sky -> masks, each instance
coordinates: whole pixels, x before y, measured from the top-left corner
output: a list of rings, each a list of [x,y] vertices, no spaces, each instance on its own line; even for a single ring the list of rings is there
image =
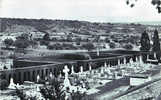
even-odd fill
[[[130,6],[126,5],[126,0],[0,0],[0,17],[17,18],[32,18],[41,19],[41,18],[48,19],[55,19],[76,20],[86,21],[97,22],[128,22],[149,21],[161,21],[161,14],[158,14],[156,8],[152,5],[151,4],[151,0],[138,0],[136,3],[134,8],[130,8]]]

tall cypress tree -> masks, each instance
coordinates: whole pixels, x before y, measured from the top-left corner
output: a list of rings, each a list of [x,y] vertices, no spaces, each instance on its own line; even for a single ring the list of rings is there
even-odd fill
[[[158,31],[156,30],[154,31],[153,42],[153,48],[152,49],[154,53],[155,51],[157,55],[157,59],[160,60],[160,45]]]
[[[141,46],[140,50],[144,52],[148,52],[150,49],[150,40],[148,35],[146,31],[145,30],[142,34],[141,39],[140,43],[141,41]],[[144,62],[147,60],[147,54],[142,54],[142,58]]]
[[[142,34],[141,39],[140,43],[141,41],[141,46],[140,50],[143,51],[149,51],[150,49],[150,40],[148,35],[145,30]]]

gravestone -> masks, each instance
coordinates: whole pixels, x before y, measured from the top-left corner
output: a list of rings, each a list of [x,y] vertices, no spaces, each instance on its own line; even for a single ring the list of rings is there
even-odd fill
[[[157,60],[157,57],[155,51],[154,54],[154,60]]]
[[[140,54],[139,59],[140,64],[143,64],[142,57]]]
[[[10,83],[8,87],[10,89],[16,89],[16,83],[15,85],[12,77],[10,80]]]
[[[81,66],[80,69],[80,73],[83,73],[83,66]]]
[[[126,56],[124,59],[124,64],[126,64]]]
[[[118,65],[122,64],[120,63],[120,59],[118,59]]]
[[[71,74],[72,74],[76,73],[74,71],[74,66],[72,64],[71,70]]]
[[[69,87],[71,86],[70,82],[68,78],[68,74],[69,70],[67,65],[65,65],[63,71],[65,74],[64,84],[64,88]]]
[[[53,76],[51,71],[49,75],[51,79]]]
[[[102,66],[101,68],[101,74],[105,73],[104,72],[104,70]]]
[[[136,59],[136,62],[138,62],[138,57],[134,58]]]
[[[97,47],[97,56],[99,56],[100,55],[99,50]]]
[[[37,84],[39,82],[40,78],[39,74],[38,76],[37,74]]]
[[[130,58],[130,64],[134,64],[132,63],[134,62],[132,58]]]
[[[105,67],[107,67],[107,63],[105,61],[104,66]]]
[[[91,65],[89,65],[89,71],[93,70],[92,69]]]

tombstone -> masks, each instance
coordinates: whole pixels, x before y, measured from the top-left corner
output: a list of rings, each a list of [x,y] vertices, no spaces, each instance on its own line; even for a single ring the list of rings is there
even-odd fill
[[[74,71],[74,66],[72,64],[71,73],[72,74],[76,73]]]
[[[99,56],[100,55],[99,50],[97,47],[97,56]]]
[[[111,72],[109,68],[107,68],[107,73],[110,74],[111,74]]]
[[[80,69],[80,73],[83,73],[83,66],[81,66]]]
[[[92,69],[91,65],[89,65],[89,71],[93,70]]]
[[[51,71],[49,75],[51,79],[53,76]]]
[[[18,82],[16,85],[17,88],[20,88],[20,86]]]
[[[37,74],[37,84],[39,82],[40,78],[39,74],[38,76]]]
[[[39,86],[36,86],[36,91],[39,92],[40,92],[40,90]]]
[[[140,54],[139,59],[140,64],[143,64],[142,57]]]
[[[112,65],[108,64],[108,68],[112,67],[110,66]]]
[[[124,59],[124,64],[126,64],[126,56]]]
[[[118,65],[122,64],[121,63],[119,58],[118,61]]]
[[[157,60],[156,52],[154,52],[154,60]]]
[[[105,61],[104,66],[105,67],[107,67],[107,63]]]
[[[101,68],[101,74],[105,73],[104,72],[104,70],[102,66]]]
[[[138,60],[137,55],[135,59],[136,59],[136,62],[138,62]]]
[[[70,82],[68,78],[68,74],[69,70],[67,66],[68,65],[65,65],[63,71],[65,74],[64,84],[64,88],[69,87],[71,86]]]
[[[59,73],[59,78],[61,78],[62,77],[61,70]]]
[[[12,77],[10,80],[10,83],[8,87],[10,89],[16,89],[16,83],[15,85]]]
[[[133,64],[134,60],[133,62],[133,58],[130,58],[130,64]]]

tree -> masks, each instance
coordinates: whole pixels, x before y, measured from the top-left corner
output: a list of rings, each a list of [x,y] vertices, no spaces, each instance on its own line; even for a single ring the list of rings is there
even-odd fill
[[[8,39],[8,38],[4,40],[4,42],[6,46],[6,48],[10,48],[8,47],[12,46],[14,41],[12,39]]]
[[[156,29],[154,32],[153,43],[153,47],[152,49],[155,53],[156,51],[157,57],[157,59],[160,60],[160,45],[158,31]]]
[[[29,35],[25,33],[21,34],[21,36],[18,36],[17,39],[29,40],[27,39],[29,39]]]
[[[156,8],[158,11],[158,13],[161,13],[161,0],[151,0],[151,4],[155,6],[156,6]],[[135,6],[135,4],[138,0],[136,0],[134,1],[136,2],[132,2],[135,0],[130,0],[126,0],[126,4],[129,5],[130,5],[131,8]]]
[[[3,90],[7,88],[8,87],[8,83],[7,80],[4,79],[0,79],[0,90]]]
[[[148,35],[145,30],[142,34],[140,42],[141,42],[141,45],[140,50],[144,52],[148,52],[149,51],[151,47],[150,46],[150,40]],[[144,54],[142,56],[143,61],[145,62],[147,60],[147,56],[148,55]]]
[[[22,39],[18,39],[14,42],[14,46],[18,48],[19,49],[24,49],[28,47],[29,45],[29,41],[27,40]]]
[[[94,45],[92,43],[88,43],[81,46],[89,51],[93,49],[94,49]]]
[[[145,30],[142,34],[140,42],[141,42],[141,46],[140,50],[143,51],[149,51],[150,49],[150,40],[148,35]]]
[[[132,50],[133,48],[132,44],[127,44],[122,47],[128,50]]]
[[[110,48],[114,49],[116,46],[117,45],[113,42],[110,42],[109,44]]]
[[[43,40],[48,41],[50,40],[49,34],[47,33],[43,36]]]

